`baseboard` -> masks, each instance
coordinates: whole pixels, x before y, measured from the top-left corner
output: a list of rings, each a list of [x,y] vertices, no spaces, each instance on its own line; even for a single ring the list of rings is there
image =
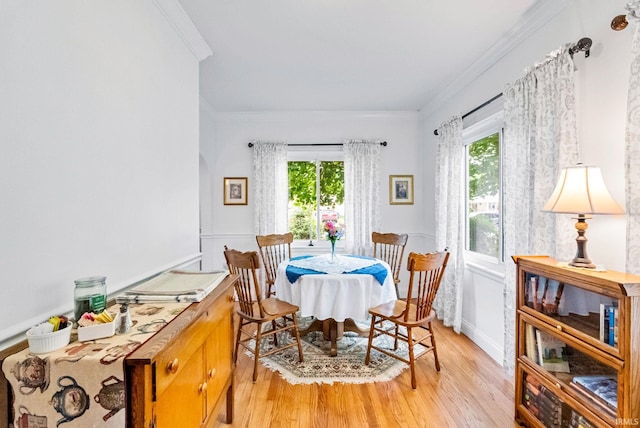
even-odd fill
[[[485,352],[497,363],[501,366],[503,366],[504,350],[490,338],[481,331],[477,329],[471,324],[464,320],[463,319],[461,329],[462,333],[468,337]]]

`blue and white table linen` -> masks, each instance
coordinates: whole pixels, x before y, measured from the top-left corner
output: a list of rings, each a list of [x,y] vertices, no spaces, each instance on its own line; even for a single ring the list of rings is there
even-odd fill
[[[372,275],[377,281],[382,286],[388,274],[387,268],[378,260],[371,257],[355,255],[336,255],[334,260],[332,261],[330,256],[324,255],[318,256],[300,256],[291,258],[288,263],[286,270],[287,277],[290,283],[294,283],[301,275],[318,274],[365,274]]]
[[[313,316],[322,320],[332,318],[340,323],[348,318],[355,320],[367,320],[369,308],[397,298],[391,270],[386,262],[368,257],[337,255],[336,263],[329,263],[331,255],[295,257],[280,264],[277,271],[275,285],[277,298],[291,303],[300,307],[300,315],[304,317]],[[381,275],[382,268],[387,274]],[[362,273],[369,269],[370,273]]]

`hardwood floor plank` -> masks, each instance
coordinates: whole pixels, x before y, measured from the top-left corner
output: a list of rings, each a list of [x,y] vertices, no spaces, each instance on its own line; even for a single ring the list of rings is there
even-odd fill
[[[281,428],[296,427],[313,428],[365,428],[410,427],[438,428],[447,427],[492,428],[517,427],[513,420],[513,380],[503,369],[464,335],[458,335],[438,322],[433,323],[437,341],[441,371],[435,371],[433,355],[427,355],[417,361],[417,389],[412,391],[409,367],[391,381],[365,384],[332,384],[291,385],[281,378],[279,374],[261,366],[256,384],[251,383],[252,359],[243,353],[239,356],[235,373],[235,419],[232,425],[225,424],[222,408],[214,427]]]

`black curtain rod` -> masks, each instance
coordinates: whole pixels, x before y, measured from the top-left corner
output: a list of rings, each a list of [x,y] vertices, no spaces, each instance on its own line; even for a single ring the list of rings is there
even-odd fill
[[[573,59],[574,54],[581,51],[585,52],[585,58],[588,58],[590,55],[590,49],[592,46],[592,40],[588,37],[583,37],[574,44],[569,48],[569,53]],[[462,118],[463,119],[473,113],[484,107],[497,99],[503,95],[500,92],[499,94],[463,115]],[[434,131],[434,135],[438,136],[438,131],[436,128]]]
[[[500,93],[476,107],[463,115],[462,118],[463,119],[472,114],[491,103],[499,98],[504,94]],[[434,130],[434,135],[439,135],[437,129]]]
[[[342,146],[345,144],[341,143],[306,143],[308,144],[302,143],[289,143],[288,146]],[[384,141],[379,144],[386,147],[388,143]],[[254,147],[254,145],[251,141],[249,144],[248,142],[248,147]]]

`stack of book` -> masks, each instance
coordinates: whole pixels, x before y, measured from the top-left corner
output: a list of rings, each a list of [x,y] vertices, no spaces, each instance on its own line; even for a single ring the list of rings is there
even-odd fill
[[[609,412],[612,417],[615,417],[617,413],[617,402],[618,390],[617,379],[611,376],[605,375],[589,375],[587,376],[575,376],[570,384],[572,387],[591,398],[595,402],[599,403],[605,410]]]
[[[555,428],[570,427],[571,409],[561,400],[534,377],[527,374],[525,381],[525,389],[523,397],[523,403],[530,412],[548,428]]]

